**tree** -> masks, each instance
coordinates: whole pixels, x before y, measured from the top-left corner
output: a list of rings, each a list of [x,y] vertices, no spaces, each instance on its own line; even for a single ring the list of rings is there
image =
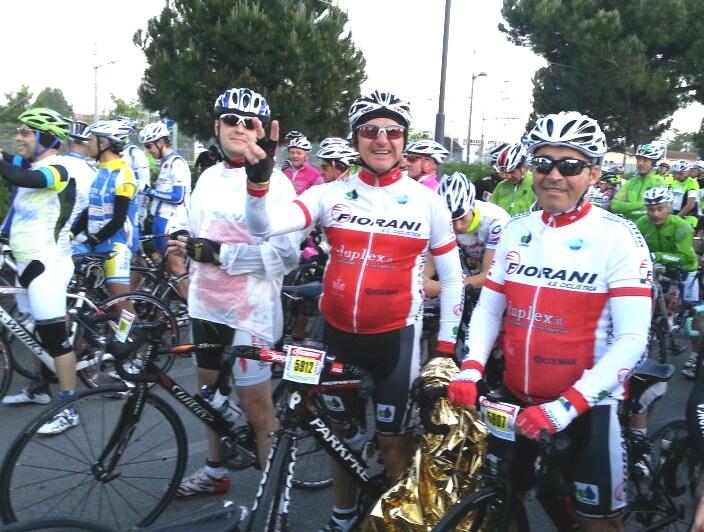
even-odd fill
[[[69,105],[60,89],[47,87],[40,92],[34,102],[32,107],[44,107],[52,109],[58,112],[62,115],[68,118],[72,118],[73,114],[73,110],[70,104]]]
[[[32,98],[32,94],[27,85],[22,85],[20,89],[15,92],[5,93],[4,95],[8,102],[4,106],[0,107],[0,120],[5,121],[10,121],[14,122],[16,117],[29,107],[29,102]]]
[[[135,33],[134,41],[145,53],[148,63],[139,93],[147,108],[163,112],[177,121],[181,129],[200,138],[209,138],[213,132],[212,109],[216,97],[228,88],[241,86],[253,88],[266,96],[275,118],[279,119],[284,132],[293,129],[305,131],[312,139],[333,135],[345,137],[347,110],[365,78],[365,62],[361,52],[357,50],[347,30],[347,15],[337,7],[315,0],[170,0],[159,16],[149,20],[147,30]]]
[[[673,129],[674,137],[667,142],[668,150],[683,151],[694,151],[696,148],[694,140],[696,134],[692,132],[682,132],[677,129]]]
[[[136,120],[143,118],[146,111],[140,100],[136,98],[129,102],[127,102],[122,99],[117,97],[113,94],[111,94],[111,99],[114,105],[113,109],[105,114],[108,116],[113,116],[117,115],[130,117]]]
[[[699,32],[672,31],[673,28],[686,28],[690,22],[704,15],[704,3],[699,0],[643,0],[631,2],[616,0],[504,0],[502,13],[508,25],[498,25],[515,44],[528,47],[551,63],[537,72],[533,80],[534,116],[562,110],[578,110],[599,121],[612,145],[621,143],[630,146],[654,140],[669,126],[671,113],[696,97],[695,75],[700,75],[704,87],[704,76],[692,58],[696,51],[704,52],[704,40]],[[700,52],[699,67],[703,66]]]

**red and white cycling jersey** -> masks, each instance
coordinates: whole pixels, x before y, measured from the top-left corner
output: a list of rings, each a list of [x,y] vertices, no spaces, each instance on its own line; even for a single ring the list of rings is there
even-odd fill
[[[501,237],[503,227],[507,224],[511,217],[504,209],[491,203],[477,200],[474,207],[474,217],[472,223],[465,233],[456,235],[458,244],[464,255],[465,264],[472,275],[479,272],[484,255],[485,249],[496,249]]]
[[[586,202],[581,209],[553,217],[544,212],[528,213],[514,218],[505,226],[478,305],[472,317],[468,342],[469,351],[462,368],[482,370],[498,333],[501,316],[503,333],[502,345],[505,363],[504,382],[511,392],[528,402],[541,403],[555,399],[573,387],[585,401],[576,407],[581,411],[602,401],[623,398],[623,381],[639,363],[645,352],[650,318],[652,266],[644,239],[632,223]]]
[[[441,294],[441,314],[440,347],[452,352],[461,311],[462,282],[455,237],[451,228],[450,214],[439,196],[429,193],[427,188],[404,175],[397,169],[379,178],[365,171],[355,175],[308,189],[294,202],[286,204],[265,203],[266,196],[251,190],[246,209],[248,225],[255,235],[268,236],[309,227],[316,223],[322,226],[330,247],[330,254],[323,281],[324,289],[320,305],[323,316],[334,327],[347,332],[373,334],[399,329],[422,318],[423,273],[427,250],[433,254],[440,278],[446,280]]]

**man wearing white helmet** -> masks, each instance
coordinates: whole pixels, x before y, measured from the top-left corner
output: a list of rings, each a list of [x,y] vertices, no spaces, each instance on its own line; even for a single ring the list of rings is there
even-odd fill
[[[533,176],[526,166],[527,156],[525,146],[521,143],[517,143],[508,146],[498,155],[495,168],[506,179],[496,186],[490,200],[494,204],[502,208],[512,216],[530,211],[535,199],[535,195],[533,191]]]
[[[643,199],[645,191],[649,189],[664,183],[663,177],[654,171],[655,163],[664,156],[664,147],[659,144],[653,143],[639,145],[636,151],[636,157],[637,173],[627,180],[613,198],[611,204],[611,211],[633,221],[646,214]]]
[[[284,174],[291,180],[297,195],[299,195],[310,187],[324,183],[323,179],[319,171],[308,162],[308,155],[312,147],[310,141],[303,135],[291,138],[288,142],[287,149],[290,166],[284,170]]]
[[[407,164],[406,169],[408,176],[434,191],[438,189],[439,185],[437,177],[438,168],[445,160],[449,152],[444,146],[432,140],[422,139],[411,143],[407,146],[404,152],[404,156]]]
[[[359,155],[344,139],[333,137],[325,138],[321,143],[315,156],[321,161],[320,167],[323,178],[326,183],[349,176],[349,168],[355,163]]]
[[[573,499],[581,530],[622,530],[620,514],[626,504],[624,496],[626,458],[618,417],[618,403],[624,396],[624,380],[640,362],[646,350],[651,313],[651,288],[652,266],[645,241],[634,225],[585,201],[586,190],[601,176],[600,161],[607,149],[604,135],[595,120],[576,112],[565,112],[540,118],[529,135],[535,191],[542,210],[514,217],[504,228],[492,265],[470,322],[466,354],[460,372],[450,384],[448,398],[473,409],[477,400],[477,384],[499,333],[503,331],[504,385],[513,397],[512,402],[523,407],[516,419],[517,430],[529,439],[519,439],[515,456],[530,457],[538,450],[534,442],[544,430],[551,434],[565,430],[575,444],[565,462],[575,464],[573,476]],[[530,481],[531,470],[517,476],[516,481]]]
[[[332,249],[326,266],[320,310],[325,322],[324,340],[331,354],[340,360],[366,368],[375,382],[372,398],[376,408],[376,425],[380,451],[389,475],[393,481],[404,471],[412,454],[413,444],[409,424],[409,395],[411,384],[420,371],[419,335],[422,329],[422,269],[428,253],[433,255],[442,286],[440,329],[435,355],[452,356],[455,349],[455,328],[459,323],[462,294],[462,280],[455,236],[450,229],[450,215],[440,198],[406,175],[399,168],[410,123],[410,105],[390,92],[376,91],[354,100],[348,114],[353,140],[363,170],[347,178],[309,189],[291,204],[268,202],[268,178],[273,162],[258,144],[252,143],[247,151],[249,188],[246,210],[248,224],[256,235],[266,237],[306,228],[320,222]],[[336,463],[333,468],[335,501],[332,518],[325,530],[350,530],[357,521],[354,483]],[[355,414],[345,405],[345,412],[335,412],[341,425]],[[258,136],[260,143],[270,143],[260,128]]]

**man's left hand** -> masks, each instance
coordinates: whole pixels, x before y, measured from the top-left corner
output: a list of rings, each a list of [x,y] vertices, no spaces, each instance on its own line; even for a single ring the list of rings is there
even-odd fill
[[[537,406],[531,406],[521,410],[517,418],[516,424],[521,434],[532,439],[539,440],[541,431],[545,430],[550,434],[554,434],[563,430],[579,415],[576,409],[565,397],[561,397],[556,400]]]
[[[198,262],[209,263],[219,265],[219,261],[220,243],[204,238],[190,237],[186,239],[186,252],[189,257]],[[179,237],[180,241],[183,237]]]

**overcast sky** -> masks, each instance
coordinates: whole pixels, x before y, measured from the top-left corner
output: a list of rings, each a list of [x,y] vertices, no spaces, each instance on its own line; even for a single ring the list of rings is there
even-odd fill
[[[92,114],[94,105],[94,66],[116,61],[98,69],[99,110],[110,108],[110,93],[126,100],[134,99],[145,65],[143,53],[132,44],[132,34],[163,9],[164,0],[141,0],[117,4],[103,0],[73,0],[66,2],[51,0],[33,0],[30,32],[26,5],[16,2],[8,3],[3,11],[4,75],[0,80],[0,94],[15,91],[23,84],[28,84],[35,95],[46,86],[60,88],[77,113]],[[479,139],[484,125],[485,140],[519,140],[531,108],[531,79],[534,71],[545,63],[529,50],[511,45],[496,27],[500,21],[501,0],[454,0],[452,6],[445,107],[447,135],[463,139],[467,136],[471,78],[473,73],[487,73],[475,80],[472,138]],[[433,131],[438,104],[445,0],[338,0],[337,4],[348,11],[353,39],[366,57],[368,78],[362,89],[388,88],[411,101],[415,129]],[[676,113],[674,126],[682,130],[698,130],[704,113],[704,107],[697,105]],[[49,46],[43,36],[57,36]]]

